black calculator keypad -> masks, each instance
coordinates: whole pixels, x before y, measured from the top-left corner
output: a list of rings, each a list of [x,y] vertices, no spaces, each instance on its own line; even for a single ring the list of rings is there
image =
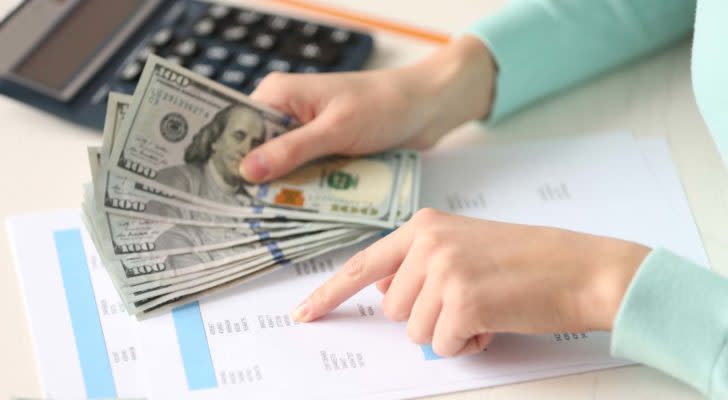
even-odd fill
[[[313,73],[351,71],[361,69],[371,55],[374,43],[372,36],[364,32],[337,27],[324,22],[298,18],[255,8],[239,7],[198,0],[165,0],[155,2],[143,19],[128,23],[128,35],[113,34],[116,39],[106,41],[103,48],[103,62],[94,66],[94,74],[76,76],[84,80],[68,98],[59,99],[15,81],[0,78],[0,94],[7,95],[68,120],[100,130],[104,124],[108,95],[112,92],[131,94],[135,91],[147,60],[153,54],[200,73],[243,93],[250,94],[268,74],[278,72]]]
[[[149,54],[157,54],[235,89],[250,93],[268,73],[279,72],[319,73],[338,69],[337,65],[346,58],[346,53],[356,42],[357,37],[362,34],[309,21],[302,21],[284,16],[265,13],[250,9],[238,8],[221,5],[208,5],[205,11],[193,13],[179,18],[175,25],[162,28],[151,33],[119,71],[117,77],[122,82],[128,82],[126,92],[131,92]]]

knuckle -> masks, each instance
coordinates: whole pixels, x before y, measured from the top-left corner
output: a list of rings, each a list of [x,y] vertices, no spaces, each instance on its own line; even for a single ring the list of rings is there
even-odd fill
[[[430,256],[441,253],[446,250],[451,239],[448,236],[447,232],[441,229],[434,227],[426,227],[417,234],[416,235],[415,239],[417,248],[429,254]]]
[[[470,288],[466,285],[462,284],[461,281],[456,281],[452,283],[450,288],[452,293],[449,300],[450,304],[450,308],[457,314],[462,316],[471,306],[473,304],[471,292]]]
[[[412,219],[419,225],[420,224],[427,226],[435,223],[445,214],[440,211],[436,209],[432,208],[423,208],[415,213]]]
[[[448,304],[447,307],[458,317],[457,319],[460,325],[466,326],[481,321],[490,314],[486,306],[482,301],[478,301],[478,295],[472,285],[464,281],[456,281],[451,283],[448,291],[449,295],[446,300]]]
[[[458,265],[458,260],[460,257],[460,253],[457,248],[450,244],[450,239],[442,237],[437,248],[437,252],[433,256],[432,258],[436,263],[444,265],[455,270],[457,270],[454,266]]]

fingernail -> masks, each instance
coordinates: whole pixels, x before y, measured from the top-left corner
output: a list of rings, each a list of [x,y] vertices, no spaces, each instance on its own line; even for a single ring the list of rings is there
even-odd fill
[[[307,299],[302,303],[293,311],[292,316],[294,320],[301,322],[306,322],[309,316],[310,312],[310,301],[311,300]]]
[[[266,158],[262,152],[254,152],[245,157],[240,169],[241,176],[246,180],[251,181],[261,181],[267,177],[270,171]]]

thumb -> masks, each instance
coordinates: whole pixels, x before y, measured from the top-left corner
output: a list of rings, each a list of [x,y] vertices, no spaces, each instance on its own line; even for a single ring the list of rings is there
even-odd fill
[[[304,163],[332,152],[333,148],[332,140],[321,140],[328,126],[323,118],[316,118],[307,124],[271,140],[254,149],[243,158],[240,165],[240,175],[249,182],[262,182],[277,178],[288,173]]]

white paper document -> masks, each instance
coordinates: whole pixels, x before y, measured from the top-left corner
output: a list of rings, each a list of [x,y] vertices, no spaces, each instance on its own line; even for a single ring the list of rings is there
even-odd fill
[[[80,210],[72,209],[10,218],[7,222],[27,312],[38,365],[39,378],[46,397],[56,399],[111,398],[139,398],[145,395],[137,380],[139,354],[134,329],[136,321],[127,314],[118,295],[81,223]]]
[[[408,340],[404,323],[389,322],[380,310],[381,294],[370,286],[323,319],[307,325],[293,322],[289,314],[296,304],[332,274],[356,249],[349,249],[285,268],[243,285],[137,323],[118,308],[118,299],[82,230],[76,210],[14,218],[9,223],[44,388],[49,397],[59,398],[144,396],[151,399],[218,398],[315,398],[399,399],[502,384],[623,365],[627,362],[609,357],[609,334],[560,332],[543,336],[498,335],[483,354],[442,360],[427,346],[417,346]],[[423,162],[422,205],[479,218],[562,227],[665,247],[705,266],[708,262],[664,140],[637,141],[629,134],[610,134],[443,152],[428,155]]]

